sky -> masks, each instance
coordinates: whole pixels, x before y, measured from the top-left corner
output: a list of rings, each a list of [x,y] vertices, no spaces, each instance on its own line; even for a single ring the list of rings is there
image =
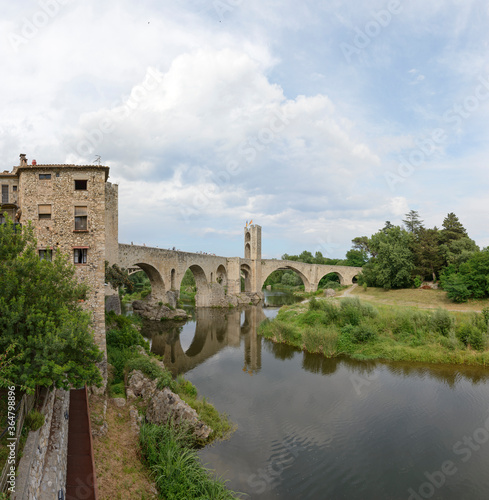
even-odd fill
[[[426,227],[440,227],[447,213],[454,212],[479,246],[489,246],[489,219],[487,207],[489,142],[489,4],[483,0],[301,0],[140,0],[55,0],[11,2],[1,0],[0,153],[4,171],[18,164],[20,152],[41,164],[60,163],[93,164],[99,154],[102,164],[110,167],[110,181],[119,185],[119,242],[232,256],[244,255],[243,228],[248,220],[262,227],[262,257],[279,259],[284,253],[321,252],[325,257],[343,258],[354,237],[376,233],[388,220],[399,226],[409,210],[417,210]]]

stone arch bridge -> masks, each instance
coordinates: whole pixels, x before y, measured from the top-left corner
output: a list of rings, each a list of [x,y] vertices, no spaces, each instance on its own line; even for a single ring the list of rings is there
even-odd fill
[[[356,267],[308,264],[294,261],[271,259],[261,259],[261,229],[258,225],[245,229],[245,254],[250,258],[224,257],[206,254],[176,251],[135,245],[119,244],[119,266],[133,270],[138,268],[144,271],[150,280],[152,288],[151,299],[157,301],[169,302],[168,292],[178,295],[182,279],[187,269],[191,270],[195,278],[197,288],[196,306],[200,307],[223,306],[229,304],[237,305],[239,297],[242,302],[249,303],[252,297],[262,297],[262,287],[267,277],[276,270],[293,270],[302,278],[306,292],[316,291],[321,278],[330,273],[336,273],[342,285],[351,284],[362,268]],[[241,276],[244,276],[245,286],[244,295],[241,290]]]

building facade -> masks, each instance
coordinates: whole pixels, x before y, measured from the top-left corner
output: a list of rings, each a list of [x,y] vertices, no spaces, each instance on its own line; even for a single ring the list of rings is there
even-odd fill
[[[3,222],[5,212],[13,219],[23,224],[31,221],[36,236],[39,258],[50,259],[57,250],[68,256],[75,266],[77,278],[89,286],[89,294],[83,306],[93,314],[93,333],[97,343],[104,353],[106,352],[105,335],[105,260],[115,264],[118,259],[118,186],[107,182],[110,168],[99,165],[37,164],[34,159],[29,165],[25,155],[20,155],[20,165],[13,168],[11,172],[0,173],[0,180],[2,191],[1,217],[0,222]]]

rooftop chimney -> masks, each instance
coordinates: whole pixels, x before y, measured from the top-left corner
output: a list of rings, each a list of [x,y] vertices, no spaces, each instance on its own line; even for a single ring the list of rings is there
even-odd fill
[[[26,154],[20,154],[20,166],[27,166],[27,161]]]

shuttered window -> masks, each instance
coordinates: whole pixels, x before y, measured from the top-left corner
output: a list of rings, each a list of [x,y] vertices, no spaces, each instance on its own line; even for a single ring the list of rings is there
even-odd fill
[[[88,229],[87,218],[88,220],[87,213],[87,207],[85,206],[78,206],[76,207],[75,208],[75,230],[81,231],[85,231]]]
[[[38,205],[38,209],[39,219],[51,219],[51,212],[52,214],[51,205],[49,204],[44,204],[42,205]]]
[[[87,249],[85,248],[75,248],[74,251],[74,264],[86,264],[87,262]]]

